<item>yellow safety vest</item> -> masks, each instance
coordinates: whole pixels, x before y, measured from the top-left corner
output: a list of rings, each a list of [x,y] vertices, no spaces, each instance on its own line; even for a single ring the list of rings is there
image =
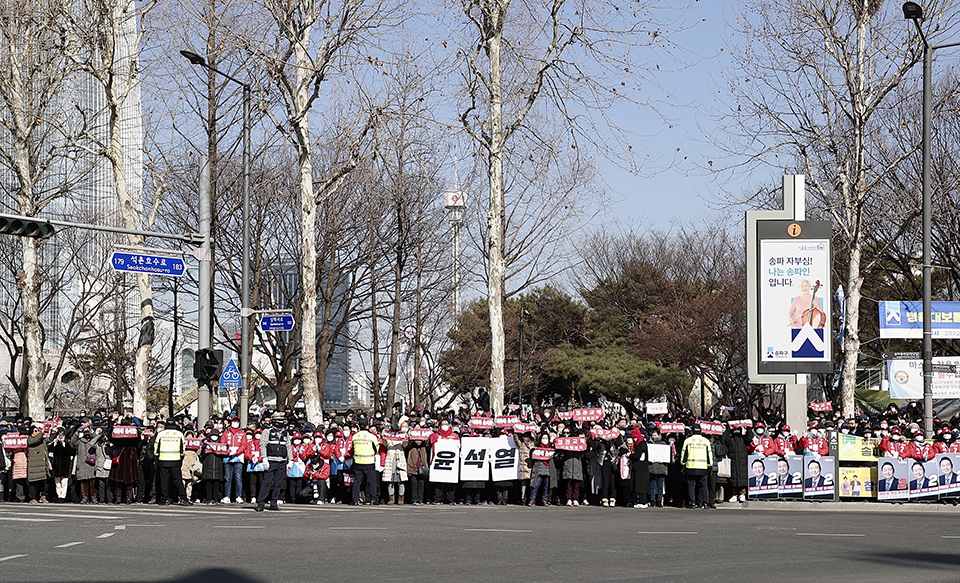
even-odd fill
[[[357,433],[352,436],[353,453],[354,463],[359,464],[374,464],[376,455],[379,447],[379,442],[375,436],[369,432],[364,430]]]
[[[184,438],[182,432],[172,429],[165,429],[157,434],[155,442],[154,452],[159,461],[177,461],[183,458],[184,452]]]

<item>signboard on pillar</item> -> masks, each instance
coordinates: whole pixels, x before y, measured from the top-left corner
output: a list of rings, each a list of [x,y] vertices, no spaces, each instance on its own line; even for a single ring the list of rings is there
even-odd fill
[[[832,373],[831,287],[830,282],[832,225],[826,221],[765,220],[757,223],[757,254],[756,295],[758,319],[757,361],[759,374]]]

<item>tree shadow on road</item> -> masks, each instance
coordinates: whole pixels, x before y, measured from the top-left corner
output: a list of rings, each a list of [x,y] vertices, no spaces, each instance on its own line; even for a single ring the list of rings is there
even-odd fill
[[[153,580],[141,577],[131,577],[128,581],[139,583],[266,583],[264,579],[255,578],[239,570],[216,568],[198,570],[189,574],[168,579]],[[74,583],[107,583],[106,581],[90,580],[84,580],[78,579]],[[117,579],[110,580],[115,583]]]
[[[886,564],[902,568],[908,564],[918,567],[935,568],[939,569],[946,566],[955,567],[960,566],[960,555],[955,554],[916,551],[918,552],[901,552],[873,553],[856,557],[857,560],[864,561],[874,564]]]

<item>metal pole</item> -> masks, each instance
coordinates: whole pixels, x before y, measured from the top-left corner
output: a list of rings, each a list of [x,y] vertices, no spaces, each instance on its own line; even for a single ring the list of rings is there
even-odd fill
[[[931,74],[933,48],[924,41],[923,89],[922,186],[922,268],[923,338],[922,343],[923,371],[924,419],[924,430],[927,437],[932,437],[933,433],[932,354],[932,333],[931,310],[932,291],[931,272],[931,205],[930,177],[931,141],[931,97],[932,93]]]
[[[518,377],[518,405],[520,405],[522,411],[522,390],[523,368],[523,335],[524,325],[523,321],[524,311],[521,307],[520,313],[519,328],[519,344]]]
[[[242,248],[242,289],[241,308],[242,318],[241,341],[241,385],[239,393],[239,414],[242,427],[246,427],[249,407],[248,397],[252,351],[250,332],[251,323],[250,306],[250,207],[251,185],[250,181],[251,163],[251,90],[249,85],[243,84],[243,202],[242,215],[243,227]]]
[[[198,330],[198,349],[211,348],[212,300],[212,286],[211,243],[210,235],[211,229],[211,211],[210,170],[208,160],[205,156],[200,158],[199,201],[199,229],[204,242],[199,249]],[[210,417],[211,394],[209,384],[198,385],[198,427],[202,427]]]
[[[171,368],[168,392],[168,417],[174,417],[174,401],[173,397],[177,355],[178,329],[178,295],[179,279],[174,279],[173,297],[174,301],[173,306],[173,335],[171,351],[171,360],[170,364]]]

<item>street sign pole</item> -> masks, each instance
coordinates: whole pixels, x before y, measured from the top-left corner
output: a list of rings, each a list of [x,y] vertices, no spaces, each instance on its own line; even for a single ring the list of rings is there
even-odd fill
[[[212,297],[212,270],[210,252],[211,197],[210,192],[210,170],[207,157],[201,157],[200,162],[199,193],[199,222],[200,232],[203,242],[197,251],[199,262],[198,309],[198,349],[211,348]],[[198,427],[202,427],[210,417],[211,396],[209,383],[204,383],[198,386]]]

